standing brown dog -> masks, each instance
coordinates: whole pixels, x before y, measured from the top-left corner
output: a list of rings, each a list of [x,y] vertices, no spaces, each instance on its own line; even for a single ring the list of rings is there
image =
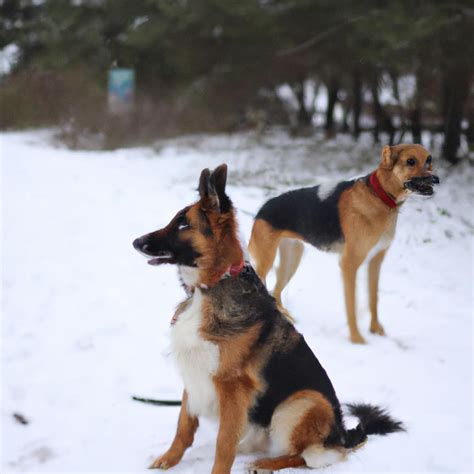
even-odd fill
[[[429,196],[433,194],[433,185],[439,183],[439,178],[432,174],[432,156],[423,146],[402,144],[394,146],[384,146],[380,166],[368,176],[352,180],[340,182],[330,187],[323,185],[291,191],[270,200],[259,210],[253,226],[249,247],[250,252],[255,261],[257,273],[264,281],[273,264],[278,247],[280,251],[280,261],[274,295],[281,302],[281,292],[294,274],[300,262],[303,251],[302,241],[309,243],[322,250],[339,252],[341,256],[340,262],[343,278],[346,308],[351,342],[358,343],[366,342],[357,328],[355,304],[357,269],[368,258],[369,293],[371,317],[370,331],[384,336],[384,330],[377,317],[378,284],[381,264],[394,237],[399,208],[408,196],[413,193]]]

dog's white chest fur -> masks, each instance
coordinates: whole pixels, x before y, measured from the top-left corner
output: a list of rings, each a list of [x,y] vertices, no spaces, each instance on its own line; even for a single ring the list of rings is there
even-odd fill
[[[184,383],[185,388],[188,394],[188,407],[191,414],[198,416],[204,416],[213,417],[217,416],[218,409],[217,400],[213,377],[217,370],[219,363],[219,350],[216,345],[203,339],[200,334],[200,328],[202,320],[202,293],[199,288],[196,288],[190,305],[178,318],[171,331],[171,346],[173,355],[176,361]]]
[[[385,232],[381,235],[379,239],[373,248],[369,252],[368,257],[367,255],[367,260],[370,260],[376,255],[383,250],[387,250],[390,246],[393,240],[395,232],[395,228],[396,220],[390,223]]]

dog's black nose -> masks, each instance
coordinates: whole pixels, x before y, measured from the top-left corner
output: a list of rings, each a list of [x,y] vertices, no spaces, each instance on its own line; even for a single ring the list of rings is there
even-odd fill
[[[133,241],[133,246],[136,250],[140,250],[141,248],[141,242],[140,238],[138,238]]]
[[[440,180],[438,176],[434,175],[432,175],[431,178],[432,184],[439,184],[440,182]]]

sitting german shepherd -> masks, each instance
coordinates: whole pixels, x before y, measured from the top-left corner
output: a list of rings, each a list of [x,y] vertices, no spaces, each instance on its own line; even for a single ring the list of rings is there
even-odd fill
[[[181,210],[166,227],[136,239],[132,245],[149,259],[148,264],[157,265],[167,263],[176,264],[189,297],[178,306],[171,322],[172,351],[184,382],[184,390],[176,435],[168,451],[154,461],[151,467],[166,469],[178,464],[185,451],[192,443],[201,415],[218,419],[219,426],[213,474],[230,473],[240,442],[242,451],[271,449],[273,457],[257,460],[254,468],[275,470],[300,466],[321,467],[343,459],[347,450],[358,446],[365,441],[368,434],[384,434],[403,430],[402,423],[392,420],[382,409],[369,405],[350,405],[350,411],[361,421],[355,429],[346,430],[340,405],[330,379],[302,336],[284,314],[250,265],[244,262],[242,249],[237,234],[237,225],[232,204],[225,191],[228,166],[222,164],[212,173],[207,169],[203,170],[199,182],[199,201]]]

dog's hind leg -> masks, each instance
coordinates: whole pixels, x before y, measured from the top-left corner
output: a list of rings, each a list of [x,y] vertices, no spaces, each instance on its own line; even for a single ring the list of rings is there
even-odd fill
[[[277,231],[268,223],[261,219],[257,219],[254,223],[249,244],[249,251],[255,263],[255,269],[258,275],[263,282],[266,283],[266,277],[273,265],[278,247],[281,237],[281,231]]]
[[[276,284],[273,293],[274,297],[281,303],[281,293],[295,273],[300,263],[304,250],[304,245],[302,242],[295,239],[288,238],[284,238],[280,240],[279,248],[280,262],[276,272],[277,278]]]
[[[321,393],[314,390],[302,390],[294,393],[277,407],[272,417],[270,429],[272,452],[280,455],[279,457],[262,459],[255,462],[254,466],[259,469],[265,469],[276,470],[291,467],[307,466],[312,467],[321,467],[338,461],[343,457],[343,453],[335,449],[324,448],[325,441],[330,434],[335,422],[334,410],[330,403]]]
[[[300,467],[306,465],[304,458],[300,455],[284,455],[279,457],[269,458],[263,458],[258,460],[254,462],[249,472],[259,472],[256,470],[267,470],[274,471],[287,468]]]
[[[386,254],[386,250],[382,250],[371,259],[368,266],[368,278],[370,309],[371,315],[370,332],[381,335],[385,335],[384,329],[378,320],[378,287],[381,265]]]

